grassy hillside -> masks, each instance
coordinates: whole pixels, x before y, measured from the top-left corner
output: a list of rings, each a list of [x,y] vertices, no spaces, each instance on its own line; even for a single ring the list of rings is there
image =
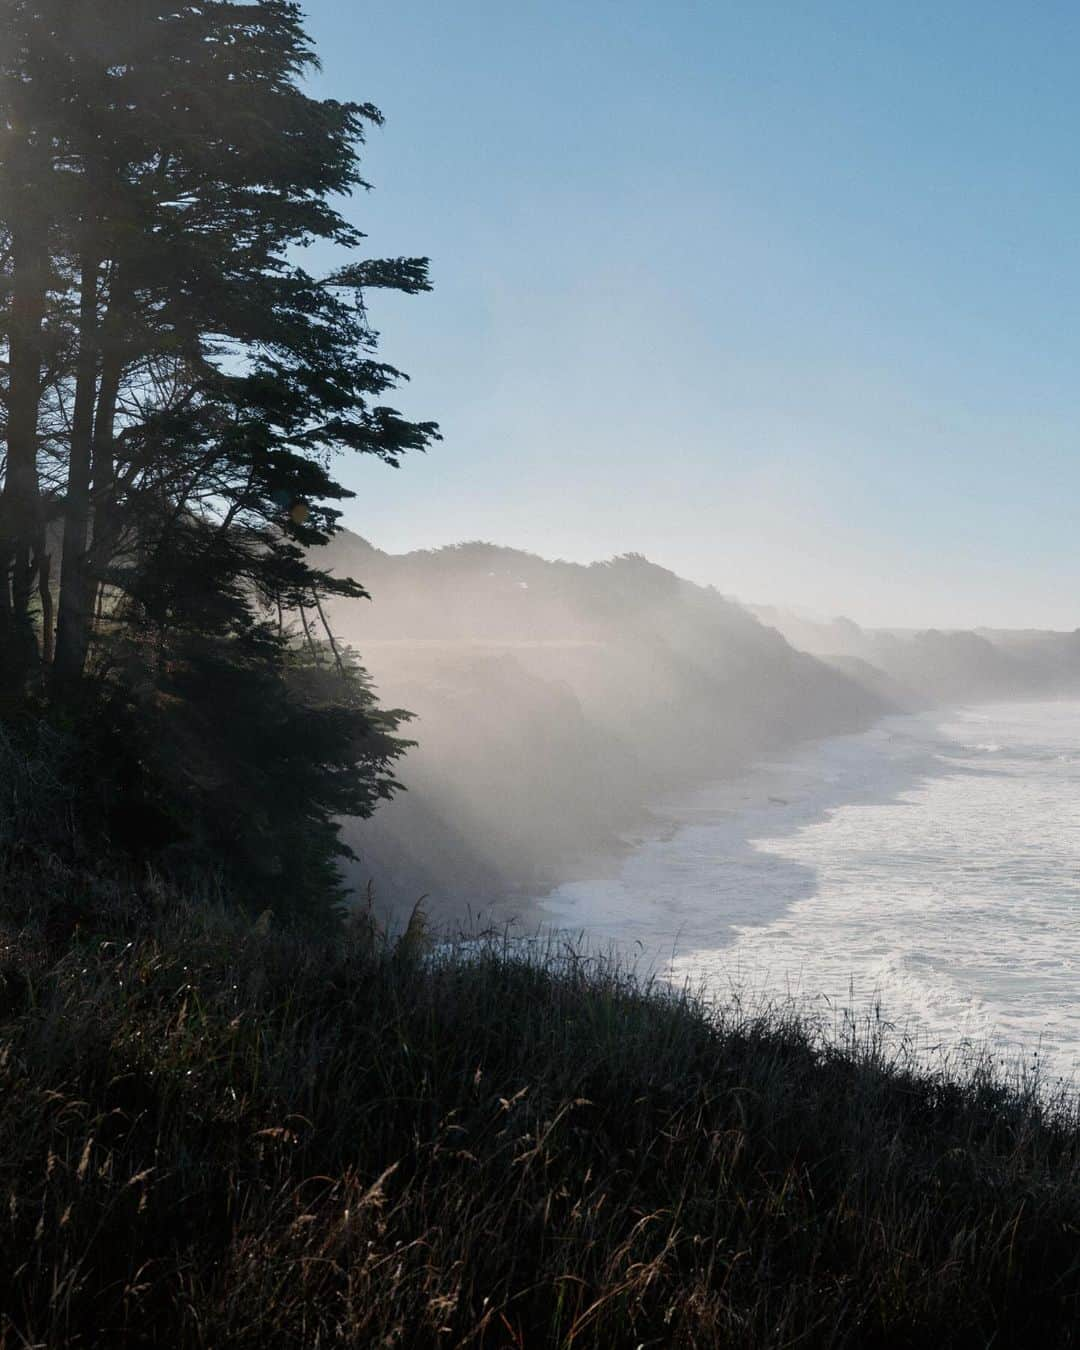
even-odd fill
[[[8,875],[0,944],[0,1347],[270,1347],[837,1347],[1072,1346],[1080,1328],[1080,1131],[1073,1107],[999,1080],[985,1064],[957,1077],[922,1072],[886,1054],[872,1026],[837,1048],[785,1015],[710,1014],[692,998],[639,987],[617,970],[562,950],[511,960],[496,939],[457,953],[425,954],[417,931],[395,951],[359,920],[344,945],[316,942],[150,888],[122,888],[37,869],[33,879]]]

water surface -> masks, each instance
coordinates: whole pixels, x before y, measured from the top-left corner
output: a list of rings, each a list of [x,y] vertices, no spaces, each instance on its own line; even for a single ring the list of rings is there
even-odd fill
[[[543,900],[547,920],[658,962],[677,978],[703,979],[719,995],[733,988],[759,996],[793,998],[806,1006],[863,1010],[878,1003],[888,1018],[929,1045],[987,1041],[1010,1053],[1038,1054],[1058,1072],[1074,1074],[1080,1063],[1080,702],[991,705],[888,719],[870,732],[823,741],[762,763],[742,777],[660,805],[663,827],[632,850],[613,876],[565,884]]]

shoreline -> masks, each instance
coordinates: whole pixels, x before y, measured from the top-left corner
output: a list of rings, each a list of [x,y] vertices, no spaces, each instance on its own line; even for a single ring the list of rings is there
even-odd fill
[[[748,788],[747,801],[753,795],[752,786],[757,777],[780,771],[797,756],[812,753],[815,748],[871,734],[891,721],[949,709],[913,712],[890,712],[867,725],[822,736],[810,735],[761,749],[743,758],[733,757],[725,772],[682,788],[670,790],[643,806],[636,822],[622,831],[620,838],[585,855],[566,860],[543,894],[526,883],[512,893],[487,897],[485,901],[498,920],[514,923],[532,932],[540,928],[577,933],[587,931],[588,924],[559,925],[548,919],[543,910],[555,894],[565,887],[616,882],[627,861],[644,848],[673,841],[687,826],[687,812],[716,810],[703,805],[703,799],[714,793],[735,793]],[[764,793],[770,805],[789,806],[791,801]],[[525,908],[527,914],[508,913]]]
[[[524,932],[557,925],[545,905],[563,886],[616,880],[629,859],[642,849],[670,838],[684,825],[686,805],[713,791],[729,791],[824,745],[874,733],[896,719],[944,718],[983,706],[1069,705],[1080,695],[1059,693],[1048,697],[958,701],[905,709],[893,709],[876,718],[851,717],[846,727],[821,734],[812,733],[727,752],[708,776],[695,775],[693,783],[647,795],[645,787],[636,808],[603,825],[604,833],[591,838],[587,847],[574,849],[552,860],[552,854],[538,859],[533,848],[526,867],[513,866],[514,840],[504,850],[510,861],[467,876],[441,869],[436,883],[419,886],[396,897],[376,890],[376,907],[392,928],[402,927],[422,894],[433,926],[455,932],[473,931],[484,926],[508,927]],[[771,805],[784,809],[785,789],[780,786]],[[353,894],[363,897],[362,885]],[[392,869],[384,863],[384,875]]]
[[[841,1010],[883,1018],[927,1048],[994,1045],[1011,1062],[1033,1056],[1068,1076],[1080,1072],[1080,1019],[1071,972],[1080,959],[1080,855],[1061,804],[1073,802],[1080,761],[1080,699],[1039,699],[955,706],[883,719],[868,731],[807,742],[675,803],[675,830],[660,829],[632,856],[584,881],[568,880],[540,899],[530,916],[536,927],[583,937],[595,950],[623,952],[655,973],[709,988],[717,998],[764,998],[832,1019]]]

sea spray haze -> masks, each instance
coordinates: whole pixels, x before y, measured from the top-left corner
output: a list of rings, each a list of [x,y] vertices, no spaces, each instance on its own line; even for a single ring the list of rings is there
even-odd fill
[[[478,542],[394,557],[343,530],[328,551],[338,568],[365,576],[374,604],[334,603],[335,624],[360,650],[388,696],[416,711],[418,747],[402,770],[410,792],[371,822],[347,830],[362,859],[352,873],[361,887],[374,877],[380,897],[404,910],[423,892],[447,915],[556,884],[643,823],[649,806],[675,786],[708,781],[739,766],[760,750],[802,737],[862,728],[893,706],[878,690],[796,649],[737,603],[634,554],[584,567]]]
[[[431,895],[433,912],[457,916],[478,907],[535,917],[527,901],[565,882],[618,876],[612,859],[631,841],[684,820],[667,800],[732,776],[816,738],[870,730],[881,716],[994,698],[1063,698],[1080,695],[1080,648],[1076,634],[879,632],[848,623],[824,624],[751,608],[634,554],[586,566],[478,542],[402,555],[389,554],[342,530],[328,552],[338,570],[364,575],[375,603],[335,603],[335,624],[361,651],[388,697],[416,711],[418,747],[401,770],[410,792],[369,821],[346,830],[362,857],[351,873],[360,890],[373,878],[382,901],[405,915],[419,893]],[[659,936],[638,926],[638,905],[658,904],[662,946],[708,945],[737,915],[755,924],[804,894],[801,876],[743,866],[746,849],[737,833],[721,830],[662,873],[643,874],[603,919],[603,939]],[[799,811],[798,792],[782,776],[762,797],[763,817],[746,824],[765,835]],[[571,928],[599,923],[594,907],[559,911]],[[717,811],[739,808],[739,784],[715,788]],[[853,761],[820,770],[849,777],[854,792],[867,768]],[[920,747],[913,746],[910,768],[921,773]],[[709,808],[707,794],[685,819]],[[968,774],[973,809],[978,779]],[[926,745],[931,766],[941,746]]]

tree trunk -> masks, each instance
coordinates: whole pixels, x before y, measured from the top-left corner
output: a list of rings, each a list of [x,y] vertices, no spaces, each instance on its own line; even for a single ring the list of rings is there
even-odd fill
[[[41,640],[42,662],[46,672],[51,668],[54,656],[55,636],[55,624],[54,601],[52,593],[52,559],[47,550],[47,536],[44,529],[35,547],[35,563],[38,579],[38,587],[42,619],[41,623],[42,635]]]
[[[47,295],[48,256],[43,231],[28,219],[20,222],[12,234],[12,296],[9,335],[9,370],[6,474],[0,500],[0,605],[2,681],[10,693],[24,687],[38,660],[38,648],[31,607],[34,578],[33,551],[40,532],[40,497],[37,460],[42,364],[42,337]]]
[[[92,485],[93,531],[87,573],[87,612],[94,615],[99,609],[103,575],[115,560],[120,534],[120,526],[116,503],[115,426],[124,368],[124,354],[117,340],[110,344],[106,335],[93,436]],[[103,328],[103,336],[117,326],[107,320]]]
[[[52,683],[55,691],[71,690],[82,678],[89,642],[92,599],[87,552],[90,518],[90,493],[99,357],[97,314],[99,263],[88,255],[82,261],[76,389],[70,440],[57,634]]]
[[[125,328],[130,300],[123,265],[118,261],[113,264],[107,311],[101,321],[99,339],[101,366],[93,429],[91,487],[92,535],[86,571],[86,613],[91,616],[87,639],[91,642],[101,614],[106,573],[115,561],[121,535],[121,523],[116,500],[116,422],[128,351],[125,339]]]

